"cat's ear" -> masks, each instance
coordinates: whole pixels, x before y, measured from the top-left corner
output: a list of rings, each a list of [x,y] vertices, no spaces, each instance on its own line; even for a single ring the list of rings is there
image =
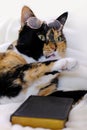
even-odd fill
[[[64,25],[66,21],[68,16],[68,12],[66,12],[64,13],[57,18],[56,20],[58,20],[64,27]]]
[[[36,17],[35,16],[33,12],[29,7],[25,6],[22,8],[21,15],[21,26],[23,27],[28,19],[28,18],[32,17]]]

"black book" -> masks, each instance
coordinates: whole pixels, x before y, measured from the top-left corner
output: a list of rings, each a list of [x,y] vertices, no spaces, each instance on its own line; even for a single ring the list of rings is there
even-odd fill
[[[20,124],[24,126],[30,126],[35,128],[36,127],[48,128],[53,129],[60,129],[64,128],[65,124],[66,120],[67,121],[70,109],[71,109],[73,103],[73,99],[71,98],[65,98],[50,96],[30,96],[16,111],[12,114],[10,119],[11,119],[12,124]]]
[[[49,95],[47,96],[52,96],[61,97],[65,98],[63,97],[69,98],[73,98],[74,99],[74,103],[75,103],[81,99],[86,93],[87,95],[87,90],[76,90],[68,91],[58,90],[60,91],[56,91],[52,93]]]

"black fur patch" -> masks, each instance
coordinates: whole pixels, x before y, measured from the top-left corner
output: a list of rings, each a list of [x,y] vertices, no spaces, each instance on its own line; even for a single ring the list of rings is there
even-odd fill
[[[31,68],[32,65],[31,64],[27,64],[25,65],[20,65],[13,68],[12,70],[5,73],[0,74],[0,96],[3,96],[14,97],[18,95],[22,89],[22,84],[17,84],[19,83],[13,82],[17,79],[20,79],[21,83],[22,83],[26,82],[24,80],[24,71],[26,71],[26,70]]]
[[[46,75],[48,75],[51,74],[53,75],[60,72],[57,71],[51,71],[53,72],[48,72],[44,74]]]
[[[38,31],[38,29],[34,30],[36,29],[32,29],[26,25],[25,25],[19,35],[19,36],[16,47],[19,51],[20,52],[26,55],[35,59],[36,60],[38,60],[43,54],[43,44],[44,46],[43,41],[40,40],[37,35]]]
[[[17,84],[15,84],[13,83],[14,79],[12,75],[13,74],[7,73],[6,73],[1,76],[0,74],[0,98],[2,96],[13,97],[17,96],[20,92],[22,88],[22,86]]]

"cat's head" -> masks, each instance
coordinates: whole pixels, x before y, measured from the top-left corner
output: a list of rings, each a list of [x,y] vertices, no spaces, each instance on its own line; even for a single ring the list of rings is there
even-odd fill
[[[52,22],[47,24],[47,23],[42,21],[38,19],[29,7],[25,6],[24,6],[21,13],[21,28],[18,39],[17,43],[17,47],[19,51],[27,55],[32,57],[37,60],[38,59],[43,55],[47,58],[51,56],[53,56],[57,55],[61,57],[63,57],[65,53],[66,47],[66,40],[63,33],[63,28],[65,23],[67,19],[68,13],[66,12],[61,15],[56,19]]]

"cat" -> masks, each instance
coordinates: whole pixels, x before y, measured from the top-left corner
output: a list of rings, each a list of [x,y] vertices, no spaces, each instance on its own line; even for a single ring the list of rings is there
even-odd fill
[[[15,45],[15,47],[20,53],[24,54],[24,56],[26,55],[30,58],[30,57],[35,61],[41,61],[41,63],[43,59],[44,61],[48,60],[52,60],[52,55],[53,57],[53,61],[55,56],[55,59],[58,59],[60,57],[64,58],[66,47],[66,40],[63,33],[63,27],[66,21],[68,14],[67,12],[64,13],[53,22],[47,25],[46,23],[41,21],[36,17],[31,9],[25,6],[24,6],[22,10],[21,19],[21,28],[20,30],[18,39]],[[59,74],[55,74],[51,79],[49,77],[46,77],[50,79],[48,81],[43,87],[40,91],[39,95],[47,95],[48,90],[52,88],[51,92],[48,93],[50,93],[56,91],[58,82],[58,78]],[[10,49],[14,48],[14,46],[11,45],[8,49]],[[55,83],[55,86],[51,85],[51,83],[50,82]],[[28,59],[27,62],[30,63],[30,59],[27,58]],[[52,81],[48,82],[51,80],[52,78]],[[27,19],[26,17],[27,15]]]
[[[22,101],[23,99],[23,93],[24,95],[28,92],[28,96],[32,94],[37,95],[44,96],[51,95],[59,96],[57,95],[63,96],[67,96],[67,94],[65,94],[70,92],[65,92],[57,91],[58,89],[58,78],[60,74],[60,72],[65,71],[69,71],[76,67],[77,66],[77,62],[75,59],[71,58],[65,58],[64,59],[67,46],[65,37],[63,33],[63,28],[67,18],[68,14],[67,12],[64,13],[55,20],[52,22],[48,24],[45,22],[43,22],[36,17],[33,12],[29,7],[25,6],[24,6],[22,10],[21,17],[21,28],[19,32],[18,40],[14,43],[9,46],[6,52],[0,54],[0,62],[1,66],[0,71],[0,85],[1,83],[0,92],[0,96],[3,97],[7,97],[10,99],[19,96],[22,92],[21,99]],[[85,93],[80,95],[80,97],[84,95],[86,92],[85,90]],[[80,91],[75,92],[80,94]]]
[[[17,51],[18,51],[23,55],[27,62],[32,62],[48,60],[59,59],[64,58],[66,55],[67,44],[66,39],[63,33],[63,29],[68,16],[68,12],[66,12],[61,15],[55,20],[50,23],[47,24],[47,23],[40,20],[36,17],[34,13],[29,7],[25,6],[22,8],[21,15],[21,27],[18,38],[17,42],[9,47],[9,48],[14,49],[14,44]],[[64,96],[68,97],[72,97],[76,101],[81,98],[81,97],[87,93],[87,91],[85,90],[78,90],[74,91],[58,91],[51,94],[52,97],[52,95],[59,96],[64,97]],[[58,83],[58,81],[59,73],[57,78],[54,78],[57,80],[54,80],[56,86]],[[30,58],[31,56],[31,60]]]
[[[48,95],[53,92],[57,90],[58,77],[60,73],[60,71],[68,70],[72,70],[76,65],[77,64],[76,60],[75,60],[71,58],[67,58],[59,60],[55,59],[56,60],[51,60],[40,62],[39,59],[44,55],[47,59],[48,53],[46,56],[45,52],[46,44],[44,44],[44,40],[40,37],[44,35],[42,35],[36,32],[40,32],[40,29],[42,32],[44,25],[45,27],[45,23],[41,23],[40,20],[41,25],[35,23],[38,23],[38,19],[35,17],[29,21],[28,20],[28,24],[31,24],[32,28],[28,28],[30,27],[26,25],[25,19],[24,19],[26,14],[25,10],[27,11],[28,8],[29,14],[33,12],[29,9],[30,8],[24,7],[22,10],[22,15],[21,30],[19,33],[19,37],[16,44],[11,44],[8,48],[6,52],[4,52],[0,53],[0,95],[1,99],[4,97],[8,97],[9,99],[14,98],[20,95],[21,93],[21,100],[23,100],[25,93],[26,93],[28,88],[31,88],[28,90],[33,90],[31,94],[40,95],[44,95],[44,96]],[[31,62],[29,58],[27,63],[25,56],[24,58],[25,54],[35,60],[33,63],[29,63]],[[50,42],[51,48],[55,45],[56,48],[55,42],[52,46],[53,40],[51,44]],[[65,15],[62,17],[65,17],[66,14],[62,14]],[[38,30],[38,26],[42,28],[40,28]],[[28,48],[28,42],[30,46]],[[43,80],[43,79],[45,79],[44,83]],[[3,102],[1,101],[0,101],[1,104]],[[36,41],[32,41],[33,39]],[[22,22],[24,21],[25,23]],[[55,24],[54,25],[56,28]],[[50,33],[49,31],[48,34]],[[64,40],[65,42],[65,37]],[[37,45],[38,43],[38,47]]]
[[[53,22],[47,25],[46,23],[41,21],[37,18],[36,17],[31,9],[25,6],[24,6],[22,10],[21,19],[21,28],[20,30],[18,39],[16,43],[10,45],[8,49],[9,50],[15,49],[20,52],[25,59],[26,59],[25,56],[26,55],[28,56],[27,61],[29,64],[30,62],[30,57],[34,60],[31,62],[35,62],[38,61],[42,62],[42,58],[44,61],[48,60],[52,60],[52,55],[54,61],[54,55],[56,60],[60,56],[61,57],[63,58],[65,53],[66,47],[66,40],[65,38],[62,30],[67,18],[68,14],[67,12],[66,12],[59,17]],[[43,86],[39,91],[39,95],[45,95],[45,96],[57,90],[58,83],[58,79],[59,73],[55,73],[53,74],[48,74],[49,76],[44,76],[43,81],[45,77],[49,78],[48,79],[48,80],[45,84],[41,85],[43,84],[40,85]],[[58,57],[58,52],[59,54],[59,56]],[[27,15],[27,19],[26,17]]]

